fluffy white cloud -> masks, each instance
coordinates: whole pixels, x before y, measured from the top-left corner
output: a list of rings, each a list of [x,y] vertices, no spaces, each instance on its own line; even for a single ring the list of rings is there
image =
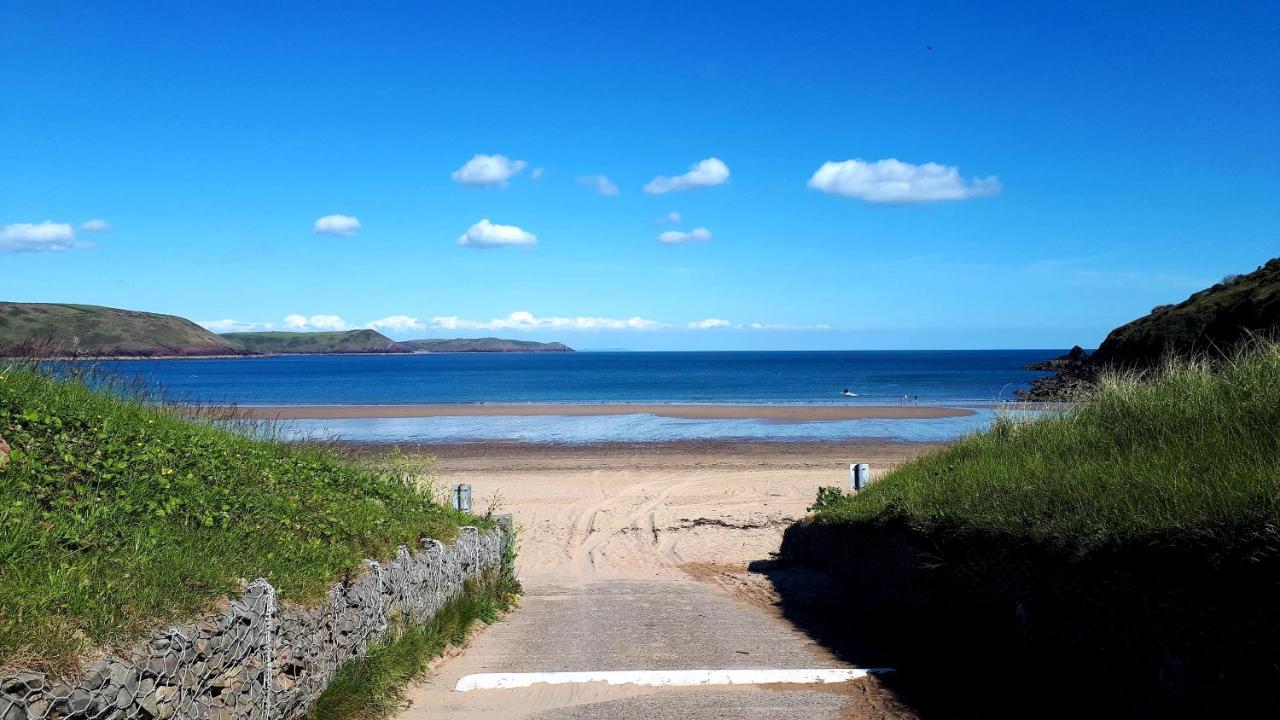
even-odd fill
[[[313,228],[314,234],[325,234],[343,237],[354,236],[361,226],[359,221],[356,217],[337,214],[320,217],[314,223]]]
[[[198,325],[216,333],[269,330],[274,326],[270,323],[255,323],[230,319],[196,321]]]
[[[333,331],[349,329],[349,325],[339,316],[318,314],[309,317],[299,314],[292,314],[284,317],[284,325],[287,329],[296,331],[323,330]]]
[[[457,170],[453,172],[451,176],[454,181],[467,186],[506,186],[508,180],[516,175],[526,167],[526,162],[522,160],[512,160],[502,155],[494,155],[476,154],[473,158]]]
[[[106,232],[111,230],[111,226],[108,221],[101,219],[91,219],[80,224],[80,229],[89,232]]]
[[[531,246],[537,244],[537,236],[516,226],[494,224],[487,219],[483,219],[473,225],[457,239],[458,245],[484,248],[499,247],[511,245],[522,246]]]
[[[621,319],[594,317],[538,317],[527,311],[517,311],[504,318],[499,318],[487,321],[468,320],[454,316],[433,317],[430,322],[431,327],[449,330],[627,330],[649,330],[663,327],[662,323],[639,317]]]
[[[747,326],[753,330],[782,330],[786,331],[797,330],[828,330],[832,327],[826,323],[807,326],[770,323],[764,323],[754,322]]]
[[[659,224],[679,224],[683,219],[680,213],[675,211],[671,211],[658,221]]]
[[[0,252],[59,252],[77,247],[74,231],[70,224],[54,222],[47,220],[40,223],[18,223],[6,225],[0,232]]]
[[[367,327],[377,330],[388,330],[400,332],[425,329],[426,326],[419,322],[417,318],[405,315],[395,315],[379,319],[368,323]]]
[[[703,227],[698,227],[688,232],[672,230],[658,234],[658,241],[665,244],[673,244],[708,241],[712,238],[711,232],[707,229]]]
[[[963,179],[956,167],[932,163],[916,165],[890,158],[873,162],[854,159],[841,162],[825,162],[810,178],[808,186],[826,193],[861,199],[873,203],[902,203],[957,200],[998,193],[1002,188],[997,177]]]
[[[588,176],[580,176],[577,180],[579,184],[590,186],[594,189],[597,194],[608,196],[619,196],[619,188],[606,175],[590,175]]]
[[[644,191],[653,194],[662,194],[673,191],[679,191],[702,187],[718,185],[727,181],[731,173],[725,162],[713,157],[701,161],[691,166],[688,172],[674,177],[660,176],[656,177],[644,186]]]
[[[715,318],[708,318],[703,320],[689,323],[688,327],[692,329],[710,329],[730,327],[731,323],[726,320]]]

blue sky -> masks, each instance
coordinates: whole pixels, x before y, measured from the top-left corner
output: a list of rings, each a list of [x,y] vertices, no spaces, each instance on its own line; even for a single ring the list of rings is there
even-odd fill
[[[822,349],[1052,347],[1098,343],[1108,329],[1233,273],[1249,271],[1280,252],[1280,6],[1276,3],[911,3],[589,3],[573,4],[283,3],[78,3],[8,0],[0,10],[0,299],[92,303],[177,314],[217,326],[380,327],[395,337],[498,335],[563,341],[588,349]]]

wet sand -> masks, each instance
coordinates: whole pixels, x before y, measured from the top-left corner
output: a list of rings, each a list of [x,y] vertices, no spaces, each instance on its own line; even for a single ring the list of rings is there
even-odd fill
[[[435,405],[238,406],[236,414],[253,419],[340,419],[498,416],[608,416],[646,414],[669,418],[718,420],[733,419],[759,419],[786,422],[805,422],[862,419],[928,419],[971,416],[976,412],[968,408],[928,406],[810,405],[583,404],[441,404]]]

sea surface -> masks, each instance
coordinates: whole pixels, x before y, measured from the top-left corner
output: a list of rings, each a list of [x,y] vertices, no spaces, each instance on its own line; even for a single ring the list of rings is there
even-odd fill
[[[775,352],[587,352],[577,353],[291,356],[269,358],[105,361],[102,367],[158,386],[169,399],[206,404],[269,405],[381,405],[519,403],[600,404],[874,404],[978,405],[1007,400],[1043,373],[1021,369],[1025,364],[1064,353],[1054,350]],[[571,417],[453,417],[290,421],[281,429],[287,437],[319,437],[388,442],[450,442],[492,440],[571,443],[697,439],[837,440],[856,438],[947,440],[982,428],[991,422],[993,412],[981,408],[974,416],[959,418],[786,422],[755,420],[690,420],[642,415]],[[857,397],[841,395],[845,387]]]

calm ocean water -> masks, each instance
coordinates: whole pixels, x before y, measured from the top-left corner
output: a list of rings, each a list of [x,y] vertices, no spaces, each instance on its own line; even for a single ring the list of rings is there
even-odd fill
[[[902,396],[919,397],[920,404],[988,403],[1006,398],[1042,374],[1021,369],[1027,363],[1063,353],[1058,350],[1001,350],[991,351],[714,352],[501,354],[456,354],[393,356],[301,356],[265,358],[106,362],[102,364],[127,375],[137,374],[162,387],[170,398],[205,403],[259,405],[573,403],[899,404]],[[863,437],[909,439],[949,439],[989,424],[992,413],[984,411],[973,417],[930,420],[861,420],[815,423],[790,423],[732,420],[686,420],[637,415],[598,417],[481,417],[292,421],[286,431],[296,436],[339,437],[362,441],[435,442],[478,440],[516,440],[534,442],[577,442],[736,438],[788,440],[826,440]],[[859,395],[855,399],[840,395],[844,387]]]
[[[271,405],[495,403],[698,403],[797,404],[850,403],[897,404],[902,395],[919,396],[924,404],[985,403],[1011,398],[1014,390],[1045,374],[1020,369],[1027,363],[1061,354],[1061,350],[1003,350],[991,351],[718,352],[603,352],[528,354],[458,354],[387,356],[293,356],[268,358],[105,362],[107,366],[128,374],[137,373],[165,387],[172,397],[203,402]],[[859,396],[855,399],[839,395],[846,387]]]

